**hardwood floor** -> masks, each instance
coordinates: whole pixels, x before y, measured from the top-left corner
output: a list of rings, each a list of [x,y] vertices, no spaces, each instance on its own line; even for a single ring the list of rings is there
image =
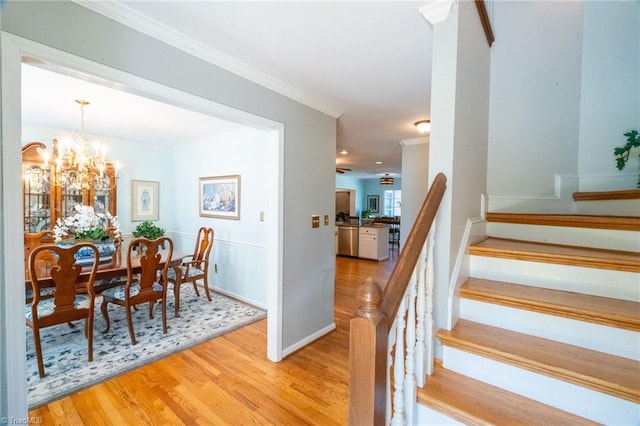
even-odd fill
[[[358,306],[355,297],[356,288],[368,277],[373,277],[383,284],[391,272],[397,253],[395,249],[390,260],[380,262],[342,257],[336,257],[335,310],[336,330],[291,355],[277,364],[266,358],[266,319],[258,322],[69,396],[30,411],[30,418],[41,418],[44,425],[164,425],[168,424],[239,425],[255,424],[264,425],[342,425],[348,424],[348,355],[349,321]]]

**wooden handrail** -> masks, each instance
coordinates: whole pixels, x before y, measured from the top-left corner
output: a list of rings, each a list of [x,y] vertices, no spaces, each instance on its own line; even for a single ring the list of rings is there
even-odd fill
[[[369,277],[358,290],[357,297],[360,303],[359,308],[350,322],[350,345],[349,366],[350,370],[349,401],[349,425],[383,425],[385,421],[387,386],[387,362],[388,336],[401,303],[438,210],[446,188],[446,177],[440,172],[433,182],[391,274],[383,293],[379,285]]]
[[[495,40],[493,33],[491,24],[489,19],[484,0],[475,0],[475,2],[481,22],[484,32],[489,46],[490,48]]]
[[[402,298],[406,291],[408,283],[428,234],[435,217],[446,188],[446,178],[444,174],[439,173],[434,180],[400,254],[386,285],[381,307],[384,314],[389,318],[395,318]],[[391,322],[387,325],[391,328]]]

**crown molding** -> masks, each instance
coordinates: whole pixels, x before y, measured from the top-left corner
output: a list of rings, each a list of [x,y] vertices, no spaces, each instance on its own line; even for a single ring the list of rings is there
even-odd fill
[[[430,135],[428,135],[428,136],[416,138],[402,140],[399,142],[401,146],[408,146],[426,144],[430,142]]]
[[[423,15],[423,16],[432,26],[440,22],[444,21],[447,17],[451,9],[451,5],[457,0],[432,0],[431,2],[424,6],[419,9],[419,13]]]
[[[312,108],[322,112],[336,119],[342,115],[344,111],[334,107],[326,105],[297,89],[275,78],[210,47],[201,42],[175,30],[136,11],[119,2],[70,0],[75,3],[90,10],[129,27],[219,67]]]

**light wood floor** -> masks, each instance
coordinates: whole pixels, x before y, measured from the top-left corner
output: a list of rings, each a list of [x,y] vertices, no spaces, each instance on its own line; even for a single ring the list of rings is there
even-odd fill
[[[29,412],[30,418],[41,417],[43,425],[166,425],[170,424],[235,425],[344,425],[348,423],[348,349],[349,321],[357,306],[354,292],[366,277],[375,277],[382,285],[392,270],[396,254],[394,250],[391,260],[379,262],[342,257],[336,257],[335,318],[337,329],[275,364],[266,358],[266,319],[135,370]]]

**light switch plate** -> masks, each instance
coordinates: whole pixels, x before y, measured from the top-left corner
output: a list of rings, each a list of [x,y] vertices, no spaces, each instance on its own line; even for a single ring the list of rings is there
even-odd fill
[[[320,225],[320,216],[318,215],[312,215],[312,228],[318,228]]]
[[[327,226],[329,225],[329,215],[324,215],[324,225]]]

